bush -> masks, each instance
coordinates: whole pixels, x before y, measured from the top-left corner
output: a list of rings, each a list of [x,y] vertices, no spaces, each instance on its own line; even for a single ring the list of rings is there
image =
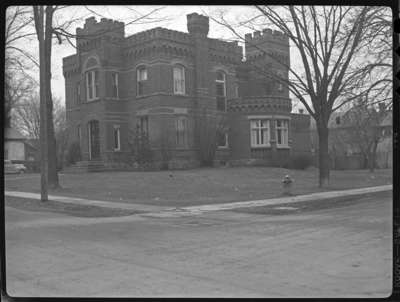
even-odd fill
[[[296,155],[291,158],[289,166],[293,169],[298,169],[303,170],[311,166],[313,161],[311,156],[309,155],[301,154],[303,155]]]
[[[66,161],[67,165],[71,165],[81,160],[81,153],[80,146],[78,142],[74,142],[69,145],[66,157]]]

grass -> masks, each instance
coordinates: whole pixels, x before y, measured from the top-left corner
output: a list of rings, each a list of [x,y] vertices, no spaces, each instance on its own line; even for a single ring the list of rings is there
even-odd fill
[[[11,197],[7,196],[5,199],[5,205],[15,208],[30,211],[43,211],[61,213],[72,216],[79,217],[106,217],[127,216],[136,214],[141,213],[137,211],[118,209],[106,208],[93,206],[83,205],[70,204],[53,201],[46,202],[42,202],[39,200],[23,198]]]
[[[392,192],[388,191],[379,192],[357,195],[337,197],[321,200],[306,201],[300,202],[265,206],[257,207],[253,207],[233,209],[233,211],[246,213],[268,215],[279,215],[296,214],[304,212],[308,212],[349,206],[357,204],[361,202],[378,202],[384,198],[392,197]],[[288,209],[284,209],[287,207]]]
[[[60,175],[60,184],[62,188],[50,191],[49,194],[101,200],[169,206],[183,206],[263,199],[277,197],[282,195],[282,178],[288,173],[294,178],[293,191],[295,195],[332,190],[338,190],[392,184],[392,169],[378,170],[373,173],[363,170],[331,171],[330,186],[322,190],[318,186],[318,169],[300,170],[289,170],[280,168],[262,167],[231,167],[229,168],[206,168],[190,170],[145,172],[109,172]],[[5,181],[5,190],[40,193],[40,174],[27,174],[22,176],[6,176]]]

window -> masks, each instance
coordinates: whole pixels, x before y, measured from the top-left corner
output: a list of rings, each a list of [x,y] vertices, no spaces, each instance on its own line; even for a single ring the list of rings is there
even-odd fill
[[[284,79],[284,75],[282,71],[278,71],[277,74],[278,78],[282,79],[283,81]],[[278,81],[278,91],[283,91],[283,86],[282,82]]]
[[[269,120],[263,120],[259,119],[261,120],[251,120],[250,122],[251,134],[251,147],[266,147],[270,146],[269,139],[270,141],[269,128]]]
[[[119,81],[118,77],[118,73],[113,72],[112,75],[112,97],[118,98],[119,97],[118,82]]]
[[[140,130],[141,134],[148,135],[148,116],[144,116],[140,117]]]
[[[78,142],[80,146],[81,138],[81,128],[79,124],[77,127],[77,132]]]
[[[238,98],[239,98],[239,84],[236,84],[235,87],[235,97]]]
[[[114,125],[114,151],[119,151],[120,149],[120,126],[116,125]]]
[[[80,82],[78,82],[76,88],[76,104],[80,104],[81,102],[81,95],[80,86]]]
[[[147,69],[144,67],[139,67],[137,70],[137,95],[140,96],[144,94],[144,86],[145,82],[147,79]]]
[[[228,146],[228,135],[229,134],[218,131],[217,134],[217,144],[218,148],[227,148]]]
[[[288,120],[276,120],[276,128],[275,126],[276,134],[277,147],[284,146],[288,146]]]
[[[216,82],[216,94],[217,106],[217,110],[222,111],[226,111],[226,80],[225,73],[224,73],[220,71],[218,73],[217,71]]]
[[[91,101],[97,99],[99,95],[99,86],[98,77],[99,77],[97,69],[92,71],[90,71],[86,72],[86,83],[87,97],[87,101]]]
[[[187,125],[187,121],[185,117],[180,117],[176,119],[176,145],[182,147],[186,146],[186,141]]]
[[[185,94],[185,71],[183,66],[175,66],[173,69],[173,80],[174,90],[174,94]]]

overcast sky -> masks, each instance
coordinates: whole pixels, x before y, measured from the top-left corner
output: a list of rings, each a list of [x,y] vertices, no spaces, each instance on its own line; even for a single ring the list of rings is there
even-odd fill
[[[163,27],[184,32],[187,32],[187,24],[186,15],[195,12],[216,17],[217,20],[222,11],[226,20],[231,24],[236,24],[241,20],[247,20],[259,14],[254,6],[155,6],[109,6],[68,6],[60,10],[56,11],[53,24],[61,24],[67,20],[76,20],[68,30],[71,33],[75,34],[77,27],[83,27],[86,18],[93,16],[99,21],[103,17],[120,21],[127,23],[133,21],[139,16],[147,14],[153,10],[160,8],[157,12],[151,15],[151,20],[147,19],[143,22],[138,23],[136,22],[125,26],[125,35],[126,37],[136,33],[156,27]],[[53,95],[58,98],[65,104],[65,83],[62,71],[62,58],[76,53],[76,49],[72,47],[69,43],[65,41],[59,46],[54,38],[52,57],[52,85]],[[209,37],[227,40],[237,39],[237,37],[228,29],[210,19],[210,24]],[[301,60],[295,48],[291,46],[291,68],[298,73],[303,74]],[[18,46],[38,57],[38,43],[35,37],[29,42],[25,41]],[[253,29],[241,27],[242,28],[235,27],[242,36],[246,33],[252,32]],[[36,70],[31,74],[38,79],[39,72]],[[296,109],[303,107],[302,105],[296,108],[297,105],[295,101],[293,104]],[[259,31],[263,28],[257,28]]]

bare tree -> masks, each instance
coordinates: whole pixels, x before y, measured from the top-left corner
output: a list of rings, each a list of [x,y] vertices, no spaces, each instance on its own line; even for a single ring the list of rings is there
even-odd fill
[[[4,106],[5,110],[4,123],[5,127],[11,127],[11,113],[14,107],[24,98],[30,94],[36,83],[34,79],[25,71],[30,69],[37,62],[29,51],[19,47],[19,42],[28,40],[33,37],[32,28],[33,19],[30,9],[27,7],[11,6],[7,8],[6,15],[5,42],[5,75],[4,84],[5,91]]]
[[[328,141],[329,137],[328,122],[332,113],[360,96],[362,90],[357,88],[367,85],[366,73],[359,72],[368,65],[362,53],[370,46],[371,28],[376,20],[376,14],[381,8],[368,7],[314,6],[284,6],[280,7],[256,6],[257,14],[253,19],[240,23],[249,27],[260,26],[273,26],[285,34],[298,52],[301,67],[296,69],[289,65],[288,61],[264,51],[264,53],[287,69],[289,77],[269,72],[267,68],[260,68],[260,66],[252,66],[258,71],[288,87],[289,91],[301,102],[316,121],[319,141],[319,184],[321,188],[329,183],[329,164]],[[218,22],[228,27],[233,32],[244,40],[233,25],[220,16]],[[261,50],[258,45],[251,45]]]

